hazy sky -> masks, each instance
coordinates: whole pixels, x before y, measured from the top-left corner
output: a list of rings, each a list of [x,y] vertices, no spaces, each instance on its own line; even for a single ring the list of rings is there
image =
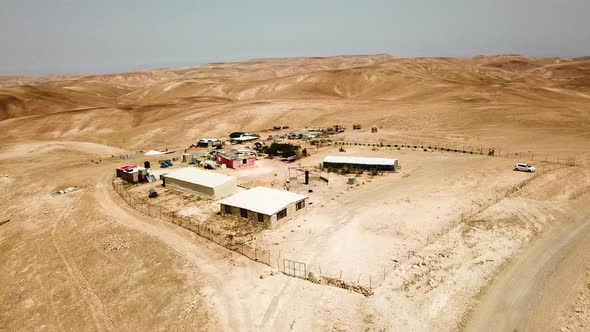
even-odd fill
[[[0,75],[40,75],[52,73],[98,73],[133,70],[165,66],[187,66],[219,61],[231,61],[262,57],[314,56],[387,53],[396,56],[469,56],[481,54],[518,53],[536,57],[553,56],[573,57],[590,54],[590,0],[355,0],[227,1],[171,0],[165,1],[141,0],[0,0]]]

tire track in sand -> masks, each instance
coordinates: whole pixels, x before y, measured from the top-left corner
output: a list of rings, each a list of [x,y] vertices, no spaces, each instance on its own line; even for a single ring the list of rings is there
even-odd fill
[[[222,277],[232,272],[230,270],[215,266],[214,258],[219,252],[227,249],[220,247],[216,252],[212,252],[206,245],[196,243],[199,239],[195,240],[188,237],[185,232],[190,232],[179,227],[141,214],[130,207],[113,191],[109,176],[104,176],[97,184],[95,192],[95,199],[105,214],[110,215],[116,221],[126,226],[151,236],[159,240],[186,259],[194,263],[199,272],[203,273],[207,282],[207,286],[211,288],[213,292],[212,300],[214,301],[216,312],[224,331],[235,331],[248,330],[252,325],[247,306],[243,304],[237,292],[231,290]]]
[[[116,331],[115,326],[110,316],[106,313],[104,304],[102,300],[94,290],[90,283],[78,267],[74,260],[71,257],[71,252],[63,239],[57,230],[60,225],[69,217],[74,208],[86,194],[84,190],[75,201],[69,204],[64,212],[58,220],[53,224],[51,232],[52,243],[71,279],[80,293],[89,310],[94,323],[95,329],[99,331]]]

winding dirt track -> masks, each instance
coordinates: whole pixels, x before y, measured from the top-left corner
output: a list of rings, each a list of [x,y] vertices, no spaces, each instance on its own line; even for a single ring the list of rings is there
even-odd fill
[[[206,274],[208,283],[219,300],[215,304],[217,308],[222,310],[217,310],[218,314],[223,313],[219,318],[224,331],[238,331],[251,326],[252,322],[248,319],[248,310],[240,305],[242,303],[226,288],[227,283],[219,277],[226,275],[228,271],[218,268],[216,264],[211,264],[211,257],[215,257],[215,253],[207,249],[205,241],[190,236],[190,232],[181,230],[180,228],[161,221],[155,221],[134,211],[123,202],[111,188],[109,176],[104,176],[96,187],[95,197],[106,214],[114,217],[126,226],[132,228],[159,239],[181,255],[198,266],[199,271]],[[205,245],[199,245],[196,241],[203,241]]]
[[[571,291],[571,285],[575,284],[578,277],[582,274],[590,237],[590,214],[574,222],[554,231],[538,241],[520,257],[515,259],[487,290],[466,325],[465,331],[523,331],[534,330],[544,321],[555,324],[555,311],[560,307],[559,298],[551,298],[548,304],[543,299],[547,299],[547,294]],[[566,270],[562,263],[567,260],[570,268]],[[539,308],[541,302],[545,308]],[[574,258],[573,262],[568,258]]]
[[[100,296],[95,291],[91,283],[86,278],[75,262],[72,258],[73,256],[66,243],[62,238],[59,232],[56,232],[61,223],[68,218],[74,208],[87,193],[85,190],[77,200],[68,206],[65,212],[52,227],[51,235],[52,243],[56,252],[59,256],[64,265],[73,284],[79,290],[82,297],[87,306],[93,321],[94,326],[97,331],[115,331],[114,322],[105,309],[104,303]]]

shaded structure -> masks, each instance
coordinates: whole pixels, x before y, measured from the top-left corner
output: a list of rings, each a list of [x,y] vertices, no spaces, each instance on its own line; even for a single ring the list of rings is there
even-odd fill
[[[116,176],[128,182],[133,183],[137,183],[146,181],[146,177],[147,173],[145,168],[139,167],[135,165],[127,165],[125,166],[121,166],[116,169]]]
[[[235,215],[250,221],[262,224],[268,228],[277,228],[293,217],[298,215],[305,211],[308,204],[308,196],[281,190],[264,187],[256,187],[251,189],[239,192],[220,201],[221,215]]]
[[[196,146],[199,147],[211,148],[216,147],[221,147],[223,143],[222,142],[220,139],[212,138],[202,138],[197,142]]]
[[[163,186],[200,196],[204,198],[216,200],[231,195],[237,191],[237,180],[235,177],[189,167],[176,170],[166,174],[162,175]]]
[[[254,166],[256,158],[256,153],[246,150],[231,150],[227,151],[221,151],[216,154],[216,163],[224,165],[229,168],[235,169],[243,167],[247,167]]]
[[[385,171],[391,171],[396,172],[399,168],[399,164],[397,159],[385,158],[359,157],[339,156],[327,156],[323,162],[323,168],[338,169],[346,167],[353,169]]]

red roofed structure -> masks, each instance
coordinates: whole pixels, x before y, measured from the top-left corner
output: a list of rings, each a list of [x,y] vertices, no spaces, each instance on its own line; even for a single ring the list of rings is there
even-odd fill
[[[128,165],[124,166],[116,168],[116,176],[128,182],[133,183],[137,183],[145,181],[145,175],[144,168],[141,168],[135,165]]]

